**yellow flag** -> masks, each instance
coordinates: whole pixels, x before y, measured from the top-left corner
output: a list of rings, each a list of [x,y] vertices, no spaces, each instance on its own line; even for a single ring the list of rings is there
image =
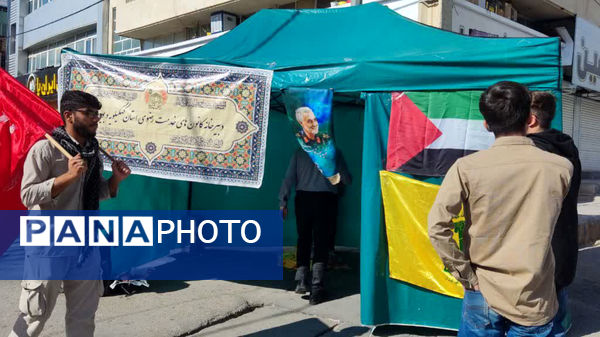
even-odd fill
[[[380,170],[380,175],[385,215],[385,219],[388,242],[390,277],[396,279],[449,296],[460,298],[464,297],[464,290],[462,286],[445,268],[441,260],[430,242],[428,235],[427,217],[439,190],[439,186],[408,178],[399,174]],[[460,246],[459,234],[461,237],[464,224],[464,217],[453,220],[455,224],[454,238]]]

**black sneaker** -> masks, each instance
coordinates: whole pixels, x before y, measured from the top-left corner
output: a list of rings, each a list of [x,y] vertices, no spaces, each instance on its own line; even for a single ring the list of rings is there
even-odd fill
[[[309,299],[309,304],[312,305],[316,305],[321,303],[325,301],[326,300],[325,291],[322,289],[318,290],[315,290],[311,291]]]

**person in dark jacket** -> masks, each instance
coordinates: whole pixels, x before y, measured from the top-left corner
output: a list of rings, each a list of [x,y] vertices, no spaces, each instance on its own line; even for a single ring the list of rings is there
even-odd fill
[[[528,135],[538,148],[564,157],[570,161],[574,168],[570,188],[566,197],[563,202],[561,211],[556,224],[552,241],[552,247],[555,259],[555,281],[559,306],[559,310],[554,321],[554,327],[551,336],[564,336],[571,325],[571,320],[568,308],[567,286],[571,284],[575,276],[578,254],[578,223],[577,200],[581,179],[581,165],[578,150],[570,136],[560,131],[549,127],[554,116],[556,107],[555,97],[550,92],[533,91],[531,104],[532,118],[527,131]]]
[[[325,274],[329,251],[335,241],[335,228],[337,220],[338,200],[338,194],[343,185],[351,184],[351,178],[341,152],[336,152],[336,163],[340,176],[340,183],[334,185],[322,173],[304,150],[298,149],[291,158],[288,168],[279,192],[280,208],[285,221],[287,214],[287,204],[293,187],[295,190],[295,209],[298,238],[297,243],[297,269],[295,278],[297,282],[296,293],[303,294],[310,289],[309,304],[318,304],[326,300],[325,283]],[[314,254],[312,260],[312,282],[309,281],[310,261],[314,241]]]

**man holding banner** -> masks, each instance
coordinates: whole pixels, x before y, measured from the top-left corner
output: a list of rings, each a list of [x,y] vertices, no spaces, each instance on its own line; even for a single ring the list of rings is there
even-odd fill
[[[561,209],[562,202],[568,191],[574,166],[566,159],[536,148],[532,140],[525,137],[528,123],[531,119],[530,105],[531,99],[527,88],[515,82],[500,82],[488,88],[481,96],[479,106],[486,128],[494,133],[496,139],[492,147],[458,159],[448,171],[428,216],[429,236],[434,247],[450,272],[465,288],[459,336],[546,336],[550,334],[558,306],[554,282],[554,260],[551,248],[551,240],[555,224]],[[460,250],[453,238],[454,219],[458,214],[464,209],[465,223],[463,238],[465,250]]]
[[[112,161],[112,177],[106,181],[102,176],[102,162],[99,155],[100,148],[95,137],[101,105],[97,98],[81,91],[65,91],[62,96],[60,107],[61,113],[65,126],[56,128],[52,133],[52,139],[39,141],[30,150],[25,161],[21,189],[21,197],[24,205],[31,210],[98,210],[100,200],[116,196],[120,182],[130,174],[130,170],[123,161]],[[45,263],[37,264],[39,270],[33,272],[43,278],[45,273],[57,273],[65,269],[66,276],[70,265],[82,270],[89,268],[91,277],[87,280],[23,280],[19,308],[21,312],[15,323],[10,336],[39,336],[52,312],[62,284],[66,298],[67,310],[65,319],[66,325],[66,336],[94,336],[94,318],[103,289],[98,250],[83,249],[62,249],[58,255],[53,247],[48,247],[48,251],[39,251],[39,256],[33,256],[33,261],[43,260],[43,257],[53,256],[51,268],[62,270],[44,270]],[[35,269],[36,263],[30,263]]]

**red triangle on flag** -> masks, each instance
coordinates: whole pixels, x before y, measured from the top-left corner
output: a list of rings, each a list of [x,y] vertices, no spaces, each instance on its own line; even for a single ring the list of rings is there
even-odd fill
[[[409,97],[402,92],[393,92],[392,97],[391,114],[390,119],[388,141],[386,170],[391,171],[396,170],[422,151],[443,134],[412,101]]]
[[[24,162],[29,149],[46,133],[63,124],[62,118],[58,112],[5,71],[0,68],[0,175],[0,209],[6,210],[17,209],[23,209],[20,198],[20,187]]]

